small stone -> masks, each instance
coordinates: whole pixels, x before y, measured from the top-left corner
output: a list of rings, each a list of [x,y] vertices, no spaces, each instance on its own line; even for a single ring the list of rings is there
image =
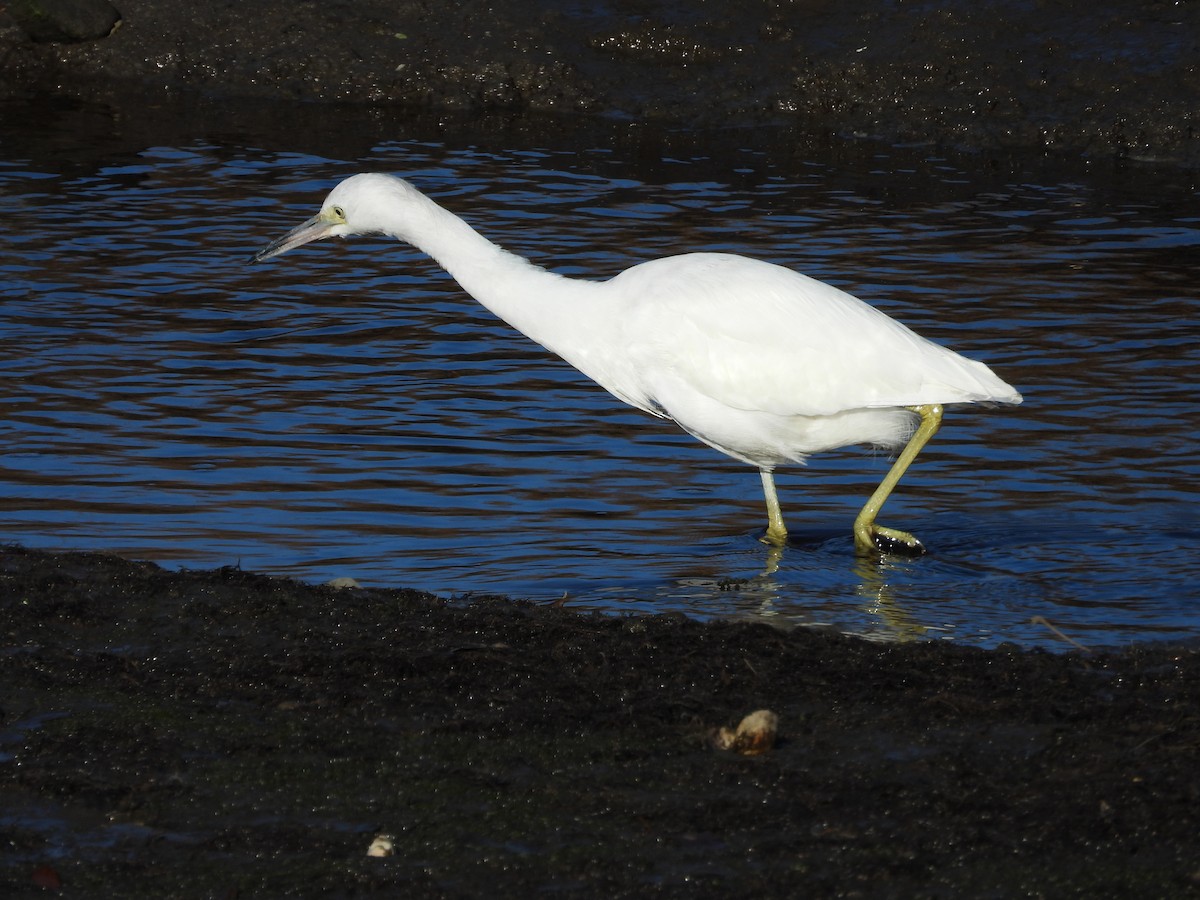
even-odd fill
[[[371,857],[390,857],[395,853],[393,837],[389,834],[381,834],[376,835],[366,854]]]
[[[717,730],[713,737],[713,742],[717,749],[728,750],[749,756],[760,755],[769,751],[774,747],[778,729],[778,715],[769,710],[763,709],[752,712],[743,718],[736,730],[723,727]]]
[[[9,13],[34,42],[75,43],[108,37],[121,22],[121,13],[106,0],[10,0],[7,7]]]

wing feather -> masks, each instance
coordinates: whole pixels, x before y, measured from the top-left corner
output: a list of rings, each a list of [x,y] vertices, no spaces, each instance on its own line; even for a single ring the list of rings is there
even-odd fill
[[[720,254],[689,254],[641,264],[616,277],[631,305],[624,313],[622,335],[644,395],[653,398],[655,377],[671,377],[730,407],[789,416],[828,416],[849,409],[979,401],[1019,402],[1019,395],[982,364],[963,357],[924,338],[869,305],[836,288],[777,265],[742,257]]]

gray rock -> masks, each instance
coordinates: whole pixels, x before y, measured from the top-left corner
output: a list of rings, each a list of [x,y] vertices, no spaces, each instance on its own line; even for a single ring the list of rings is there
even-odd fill
[[[35,42],[75,43],[107,37],[121,21],[121,13],[106,0],[10,0],[8,7],[9,14]]]

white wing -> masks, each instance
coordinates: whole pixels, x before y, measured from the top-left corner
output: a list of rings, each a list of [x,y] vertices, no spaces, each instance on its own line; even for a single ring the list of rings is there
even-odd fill
[[[656,382],[666,379],[682,383],[728,407],[787,416],[820,416],[851,409],[978,401],[1020,402],[1020,396],[986,367],[927,340],[867,304],[838,289],[779,266],[739,256],[719,254],[688,254],[641,264],[617,276],[611,283],[627,298],[620,329],[631,369],[622,374],[636,382],[620,385],[621,393],[654,400]]]

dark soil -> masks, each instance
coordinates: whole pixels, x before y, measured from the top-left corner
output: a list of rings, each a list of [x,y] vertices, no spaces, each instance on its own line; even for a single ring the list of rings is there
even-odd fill
[[[185,90],[218,96],[356,102],[398,110],[547,111],[695,128],[775,124],[799,140],[832,133],[983,149],[1034,149],[1200,163],[1200,4],[1189,0],[894,0],[600,0],[594,3],[493,3],[488,0],[324,0],[320,3],[267,0],[13,0],[0,7],[0,96],[36,90],[99,101],[146,89],[169,95]],[[70,42],[30,9],[99,5],[92,18],[104,23],[114,7],[120,24],[108,37]]]
[[[0,896],[27,897],[57,890],[74,897],[442,896],[1001,897],[1179,897],[1200,894],[1200,659],[1195,648],[1147,647],[1118,653],[986,651],[945,644],[882,645],[811,630],[785,632],[760,624],[700,623],[676,616],[605,617],[493,598],[458,604],[411,591],[314,586],[240,571],[176,572],[104,555],[51,555],[9,547],[0,554],[1,684]],[[774,750],[754,758],[712,748],[710,732],[762,707],[780,714],[780,739]],[[379,832],[393,836],[395,856],[370,858],[366,851]]]

